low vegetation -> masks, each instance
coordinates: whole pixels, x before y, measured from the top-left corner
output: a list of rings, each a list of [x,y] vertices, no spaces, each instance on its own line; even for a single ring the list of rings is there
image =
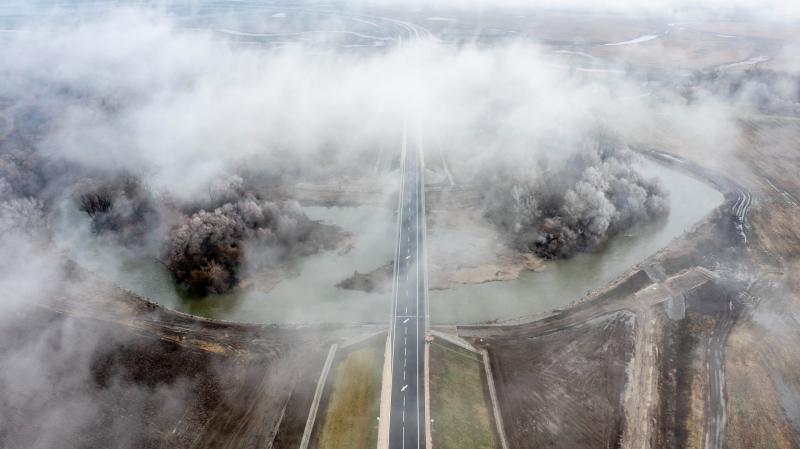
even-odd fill
[[[433,446],[439,449],[496,449],[495,439],[489,406],[484,393],[482,375],[483,367],[480,355],[437,340],[431,345],[430,354],[431,409]]]
[[[330,398],[325,408],[316,449],[371,449],[376,447],[380,408],[380,401],[384,347],[382,341],[351,352],[341,361],[332,373],[333,379]]]

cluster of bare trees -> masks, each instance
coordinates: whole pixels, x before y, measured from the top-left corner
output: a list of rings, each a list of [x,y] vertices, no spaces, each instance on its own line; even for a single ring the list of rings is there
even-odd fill
[[[29,236],[38,237],[42,236],[44,232],[45,221],[44,206],[42,201],[34,198],[12,198],[0,203],[0,234],[6,234],[18,232]]]
[[[20,149],[6,141],[0,141],[0,235],[19,234],[45,240],[46,222],[45,203],[40,197],[45,183],[43,179],[44,161],[33,152]]]
[[[245,247],[250,246],[268,249],[277,257],[284,257],[290,254],[315,252],[324,245],[324,239],[319,234],[320,224],[309,220],[298,203],[294,201],[275,203],[261,199],[254,193],[246,189],[241,178],[233,177],[213,185],[211,195],[213,205],[207,209],[201,209],[184,217],[181,223],[172,230],[167,241],[165,258],[169,268],[179,282],[195,294],[221,293],[229,290],[236,285],[245,254]]]
[[[141,238],[154,226],[157,219],[153,197],[137,178],[131,175],[124,175],[101,181],[84,181],[76,187],[75,199],[80,210],[88,214],[91,220],[93,229],[97,234],[112,233],[119,238],[122,243],[129,243]]]
[[[178,280],[188,287],[192,293],[202,295],[208,293],[222,293],[232,288],[236,280],[235,275],[241,264],[243,252],[244,224],[238,217],[228,215],[219,208],[211,212],[202,210],[189,217],[186,222],[174,230],[167,245],[167,260],[169,268]]]
[[[43,178],[42,167],[43,163],[40,157],[32,152],[25,151],[17,149],[9,149],[3,148],[0,142],[0,197],[4,198],[21,197],[33,197],[38,196],[45,182]]]
[[[514,245],[523,250],[534,252],[545,258],[564,258],[582,251],[593,251],[605,243],[609,238],[637,224],[652,221],[666,215],[669,210],[668,194],[656,179],[646,179],[634,168],[635,154],[604,139],[594,139],[575,154],[554,166],[542,161],[536,167],[508,166],[486,179],[485,210],[487,217],[508,233]]]
[[[743,70],[732,68],[696,72],[680,86],[681,93],[690,101],[702,96],[715,96],[741,102],[751,106],[763,112],[781,114],[800,114],[800,76],[796,73],[779,72],[754,66]]]

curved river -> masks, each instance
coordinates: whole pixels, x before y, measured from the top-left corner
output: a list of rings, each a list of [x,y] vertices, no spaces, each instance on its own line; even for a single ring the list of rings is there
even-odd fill
[[[668,245],[670,241],[683,234],[724,201],[723,195],[711,186],[687,174],[650,162],[645,162],[640,169],[645,176],[657,176],[670,193],[671,211],[665,221],[642,226],[612,239],[600,253],[580,254],[569,259],[548,262],[545,270],[541,272],[522,272],[518,280],[458,286],[450,289],[429,292],[432,322],[445,324],[482,322],[507,319],[544,312],[565,306],[582,297],[589,291],[605,285],[635,265]]]
[[[368,206],[353,207],[307,207],[306,211],[310,218],[341,226],[356,236],[352,249],[346,253],[328,252],[299,260],[291,268],[294,276],[282,281],[268,293],[251,290],[212,296],[201,300],[186,298],[175,286],[167,270],[158,262],[119,253],[118,249],[106,246],[89,238],[88,222],[77,213],[64,210],[70,225],[61,227],[58,237],[60,245],[81,265],[127,289],[168,307],[197,315],[221,319],[257,323],[296,323],[383,322],[389,318],[389,293],[367,293],[337,289],[334,285],[356,271],[367,272],[393,258],[395,225],[391,210]],[[669,217],[661,223],[649,225],[613,239],[601,253],[583,254],[568,260],[550,262],[544,272],[524,272],[518,280],[461,286],[430,292],[431,321],[435,324],[471,323],[529,315],[564,306],[583,296],[587,291],[602,286],[660,249],[690,228],[724,200],[722,194],[708,185],[683,173],[647,162],[641,168],[648,176],[656,173],[670,193],[671,209]]]

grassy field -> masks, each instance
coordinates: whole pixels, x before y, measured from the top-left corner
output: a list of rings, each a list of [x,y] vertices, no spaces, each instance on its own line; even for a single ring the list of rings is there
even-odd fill
[[[493,423],[490,418],[490,406],[484,394],[482,377],[483,365],[479,355],[438,340],[431,343],[430,354],[431,410],[433,446],[438,449],[496,449]]]
[[[384,340],[378,338],[377,342],[348,354],[337,366],[333,372],[333,388],[323,415],[323,421],[317,445],[317,449],[374,449],[377,443],[378,419],[379,414],[384,346]]]

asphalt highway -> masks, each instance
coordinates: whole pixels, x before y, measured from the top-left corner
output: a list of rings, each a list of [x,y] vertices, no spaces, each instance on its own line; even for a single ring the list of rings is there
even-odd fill
[[[417,146],[409,152],[407,148],[407,137],[403,137],[402,179],[399,209],[392,311],[392,382],[389,437],[389,449],[425,449],[424,370],[424,350],[427,320],[424,250],[424,187],[419,150]]]

